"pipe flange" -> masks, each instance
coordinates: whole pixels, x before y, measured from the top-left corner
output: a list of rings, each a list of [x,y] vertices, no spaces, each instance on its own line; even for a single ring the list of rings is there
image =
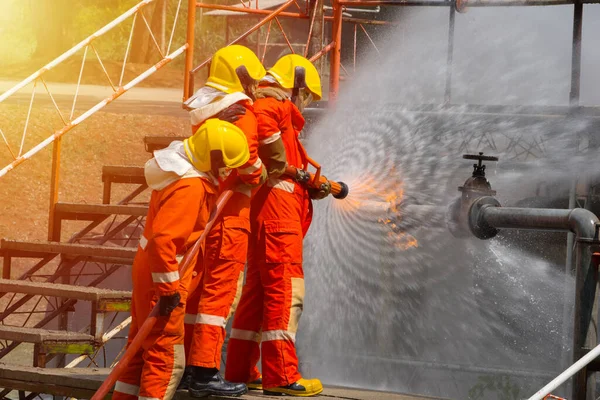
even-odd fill
[[[501,207],[501,205],[496,198],[489,196],[481,197],[474,201],[469,210],[468,217],[469,227],[474,236],[480,239],[484,240],[492,238],[496,236],[498,232],[498,229],[488,224],[482,217],[482,209],[488,207]]]
[[[450,232],[454,237],[462,239],[467,238],[471,235],[464,222],[462,205],[462,201],[460,197],[458,197],[449,205],[446,211],[445,217],[446,225]]]

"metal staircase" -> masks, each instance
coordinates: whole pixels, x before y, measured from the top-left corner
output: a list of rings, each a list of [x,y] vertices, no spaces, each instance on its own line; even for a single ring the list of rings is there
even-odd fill
[[[58,203],[54,207],[53,241],[19,241],[4,239],[0,240],[0,256],[3,262],[2,277],[0,284],[0,362],[16,353],[23,364],[28,362],[20,356],[30,357],[32,367],[0,364],[0,399],[16,388],[26,398],[34,398],[38,392],[51,394],[88,397],[100,384],[107,368],[112,366],[121,353],[106,354],[105,347],[108,341],[119,336],[121,349],[125,344],[125,336],[130,320],[131,292],[98,287],[107,284],[115,273],[127,277],[137,249],[137,245],[147,211],[147,204],[132,204],[147,188],[143,176],[143,168],[138,166],[104,166],[102,173],[102,180],[104,187],[102,203],[94,204]],[[86,225],[66,241],[61,242],[65,221],[84,221]],[[110,204],[116,184],[129,187],[133,190],[120,201]],[[86,362],[91,368],[71,368]],[[51,365],[67,368],[35,369]]]

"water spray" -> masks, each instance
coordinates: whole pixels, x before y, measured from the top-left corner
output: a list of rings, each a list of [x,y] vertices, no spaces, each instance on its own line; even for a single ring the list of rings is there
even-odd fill
[[[592,345],[597,346],[588,337],[588,333],[592,327],[592,317],[596,295],[596,288],[598,281],[598,267],[600,260],[600,222],[597,216],[590,211],[582,208],[562,209],[502,207],[485,176],[485,166],[482,161],[498,161],[497,157],[484,156],[480,152],[479,155],[466,155],[462,158],[478,160],[472,175],[459,190],[463,194],[449,206],[447,217],[448,226],[453,236],[464,237],[472,235],[483,240],[495,237],[500,229],[526,229],[542,231],[569,231],[575,234],[575,272],[576,277],[573,344],[573,354],[574,362],[583,357]],[[569,377],[573,376],[573,400],[587,399],[588,373],[598,369],[589,365],[584,369],[585,364],[577,368],[571,367],[555,380],[557,384],[546,387],[530,399],[541,399]]]
[[[286,168],[285,175],[291,176],[299,183],[307,186],[307,187],[319,190],[325,185],[329,184],[331,187],[331,195],[337,199],[342,199],[346,198],[349,192],[349,188],[348,185],[340,181],[334,181],[328,180],[325,176],[321,175],[321,166],[310,158],[308,158],[309,164],[314,166],[317,170],[314,174],[305,170],[292,166],[287,166]]]

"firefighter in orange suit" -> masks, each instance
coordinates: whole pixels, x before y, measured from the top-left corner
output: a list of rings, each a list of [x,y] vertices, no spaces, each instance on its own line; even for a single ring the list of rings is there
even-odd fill
[[[262,388],[265,394],[277,395],[310,396],[319,394],[324,389],[319,379],[303,379],[298,370],[298,360],[295,347],[295,337],[303,307],[304,291],[304,280],[302,264],[302,242],[310,224],[312,213],[311,199],[325,198],[330,192],[330,186],[326,185],[312,192],[295,181],[292,177],[270,174],[267,183],[260,188],[251,203],[251,236],[247,276],[240,303],[235,315],[227,352],[226,379],[235,382],[246,382],[250,388]],[[303,170],[308,169],[308,157],[299,139],[299,134],[305,123],[301,110],[313,99],[321,99],[321,86],[318,72],[310,61],[298,55],[288,55],[283,57],[269,70],[258,91],[254,109],[258,119],[260,142],[266,143],[280,137],[284,145],[287,164]],[[261,355],[262,377],[256,366]]]
[[[246,163],[250,156],[245,136],[241,130],[228,122],[212,119],[202,124],[194,135],[184,141],[173,141],[168,148],[155,151],[154,157],[145,164],[145,178],[152,191],[145,227],[132,267],[133,289],[129,342],[133,339],[138,329],[158,302],[159,310],[158,321],[136,355],[115,385],[113,399],[171,399],[183,374],[185,359],[183,344],[185,307],[192,270],[184,276],[179,275],[179,262],[186,251],[198,239],[206,224],[217,195],[217,175],[220,168],[236,168]]]
[[[215,117],[232,122],[245,133],[250,151],[249,161],[227,176],[221,175],[220,179],[226,185],[234,185],[236,190],[207,238],[203,272],[194,278],[197,288],[192,292],[185,316],[186,372],[179,387],[181,391],[188,390],[193,397],[203,397],[211,395],[232,396],[247,392],[246,384],[225,382],[219,373],[222,347],[225,337],[225,327],[228,319],[235,309],[240,296],[247,253],[250,228],[250,202],[252,191],[266,180],[267,172],[258,154],[258,142],[257,121],[252,108],[252,104],[258,83],[266,74],[264,68],[254,53],[244,46],[234,45],[220,49],[213,56],[206,85],[197,91],[186,103],[190,113],[192,127],[207,118]],[[282,154],[284,145],[279,141]]]

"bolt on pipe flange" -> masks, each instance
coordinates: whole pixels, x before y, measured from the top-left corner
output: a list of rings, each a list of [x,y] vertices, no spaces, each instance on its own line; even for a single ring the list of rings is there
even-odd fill
[[[499,231],[498,229],[488,224],[486,220],[483,217],[482,209],[489,207],[501,207],[501,205],[496,198],[489,196],[481,197],[474,201],[469,210],[468,219],[469,227],[474,236],[483,240],[489,239],[495,237]]]

